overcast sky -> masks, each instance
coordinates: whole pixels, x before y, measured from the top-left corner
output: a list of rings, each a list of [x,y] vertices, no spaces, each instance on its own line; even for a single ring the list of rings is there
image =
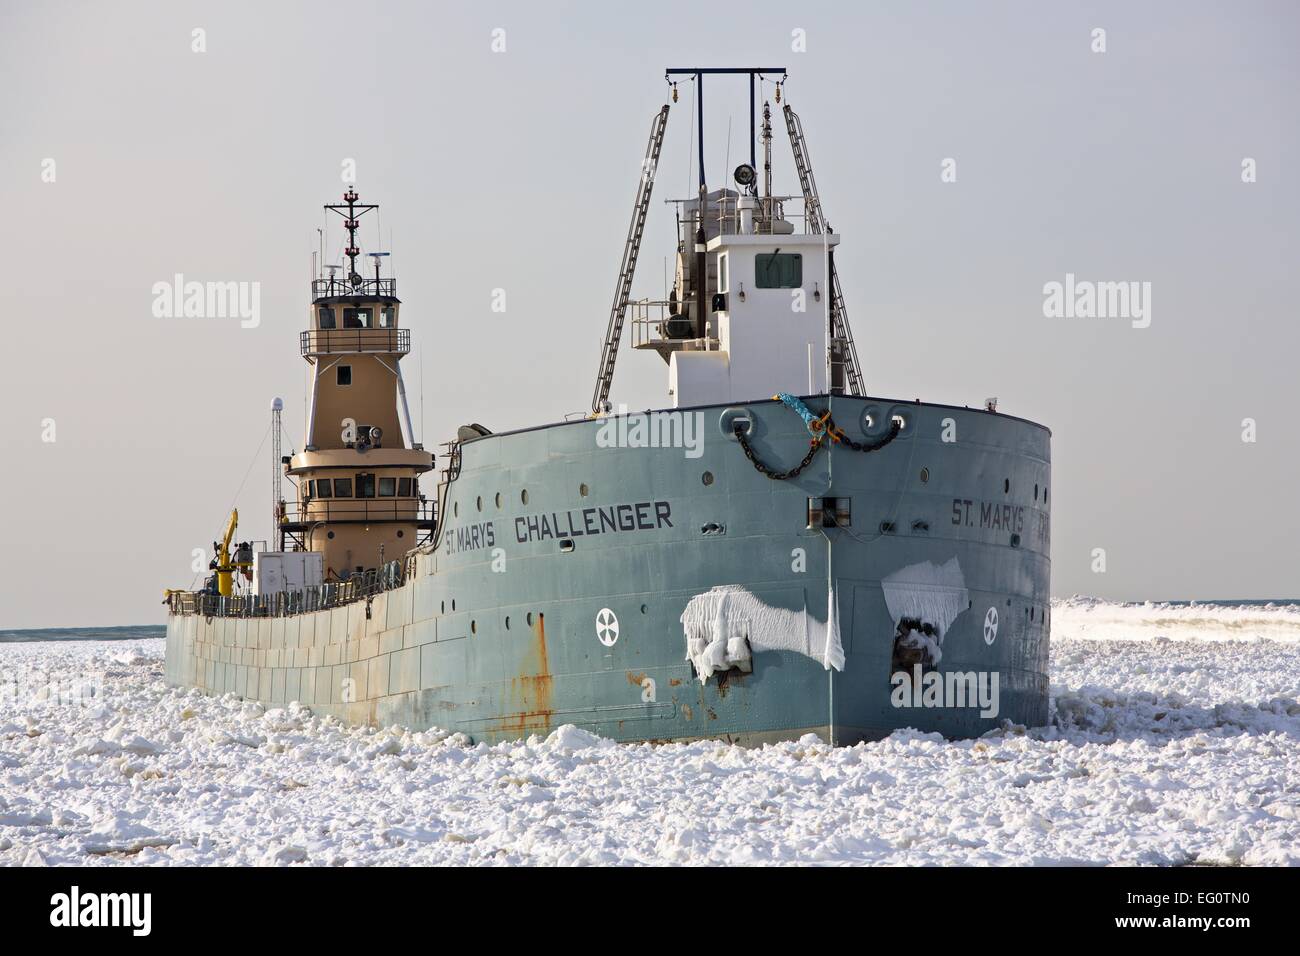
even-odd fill
[[[209,546],[234,502],[251,538],[269,532],[269,448],[254,459],[275,395],[286,398],[286,452],[301,445],[305,364],[297,354],[322,203],[339,200],[343,161],[355,159],[362,200],[377,202],[415,346],[405,365],[417,426],[431,448],[468,420],[499,430],[556,420],[587,408],[649,119],[665,99],[665,66],[788,66],[787,96],[802,116],[824,205],[843,242],[836,260],[871,393],[972,406],[997,395],[1002,410],[1053,429],[1053,591],[1126,599],[1299,598],[1297,313],[1300,14],[1293,3],[522,3],[518,4],[6,2],[0,5],[0,257],[6,273],[0,400],[9,425],[0,482],[4,503],[0,627],[159,623],[161,589],[192,584],[191,549]],[[672,115],[636,294],[659,296],[673,236],[669,199],[691,189],[688,96]],[[179,272],[191,279],[260,282],[260,325],[243,329],[238,318],[168,319],[153,315],[153,286]],[[1150,282],[1150,327],[1123,319],[1045,318],[1043,286],[1073,273],[1081,280]],[[711,85],[709,175],[714,185],[749,152],[745,96]],[[638,408],[665,405],[666,369],[656,356],[624,351],[613,397]],[[778,190],[797,191],[783,133],[776,142]],[[506,312],[491,311],[493,289],[506,289]],[[1093,548],[1106,549],[1106,573],[1093,572]]]

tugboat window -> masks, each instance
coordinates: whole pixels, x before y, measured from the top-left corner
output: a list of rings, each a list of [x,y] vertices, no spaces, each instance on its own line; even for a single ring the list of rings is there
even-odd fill
[[[357,498],[375,498],[375,474],[357,474],[355,477]]]
[[[717,291],[720,293],[725,293],[729,291],[728,282],[728,255],[725,253],[720,253],[717,258]]]
[[[392,477],[384,477],[379,479],[379,497],[394,497],[396,494],[396,479]]]
[[[332,497],[331,482],[327,479],[322,479],[315,482],[316,492],[320,498],[328,498]]]
[[[336,329],[334,312],[332,308],[328,307],[322,307],[319,311],[319,327],[323,330],[331,330]]]
[[[352,484],[351,479],[342,478],[340,479],[334,479],[334,496],[342,498],[352,498]]]
[[[343,311],[344,328],[354,329],[371,328],[371,311],[368,309],[356,309],[348,308]]]
[[[380,313],[380,328],[390,328],[394,327],[394,310],[390,308],[383,308]]]
[[[398,496],[405,498],[411,496],[411,478],[400,478],[398,481]]]
[[[351,365],[340,365],[336,367],[336,381],[339,386],[350,386],[352,383]]]
[[[802,254],[795,254],[774,252],[757,254],[755,261],[755,283],[758,288],[799,288],[802,284]]]

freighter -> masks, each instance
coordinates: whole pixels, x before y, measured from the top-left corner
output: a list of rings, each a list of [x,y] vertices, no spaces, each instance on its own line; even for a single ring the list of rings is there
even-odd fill
[[[384,276],[382,251],[364,276],[357,229],[369,210],[352,187],[331,210],[343,218],[346,264],[317,267],[300,352],[312,371],[304,450],[275,460],[274,535],[267,544],[236,543],[237,515],[232,513],[201,591],[168,591],[167,682],[280,706],[295,701],[350,722],[454,730],[485,741],[518,738],[572,724],[621,742],[719,738],[751,746],[815,733],[836,744],[876,739],[902,727],[970,737],[1012,723],[1045,723],[1048,699],[1050,431],[999,412],[993,399],[974,409],[867,395],[836,268],[840,240],[823,213],[800,120],[783,98],[784,68],[667,70],[668,101],[652,120],[588,418],[496,433],[476,423],[463,426],[436,463],[413,432],[400,365],[411,346],[394,278]],[[681,83],[691,87],[699,192],[676,202],[678,240],[673,290],[661,301],[630,299],[667,122]],[[749,81],[750,154],[727,185],[710,187],[705,174],[703,86],[736,76]],[[609,402],[615,366],[629,318],[632,347],[666,362],[666,400],[659,410],[632,413]],[[785,124],[800,185],[793,195],[772,192],[773,121]],[[280,498],[284,478],[297,490],[290,501]]]

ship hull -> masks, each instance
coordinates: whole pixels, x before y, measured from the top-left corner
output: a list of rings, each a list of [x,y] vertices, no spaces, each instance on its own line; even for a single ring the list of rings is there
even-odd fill
[[[810,447],[802,418],[777,401],[683,410],[638,432],[636,419],[571,422],[464,442],[458,475],[444,487],[436,545],[412,556],[401,586],[337,608],[281,616],[232,617],[173,612],[168,619],[166,678],[170,684],[282,705],[294,700],[349,722],[454,730],[485,741],[519,738],[568,724],[623,741],[719,738],[756,745],[813,733],[840,744],[877,739],[903,726],[966,738],[1011,722],[1038,726],[1047,720],[1050,433],[1034,423],[981,410],[823,395],[805,400],[817,415],[828,409],[849,439],[879,442],[895,414],[906,423],[896,439],[870,453],[832,443],[790,480],[772,480],[755,467],[730,428],[737,415],[754,422],[747,441],[757,460],[779,471],[797,464]],[[808,518],[811,507],[839,514],[835,527]]]

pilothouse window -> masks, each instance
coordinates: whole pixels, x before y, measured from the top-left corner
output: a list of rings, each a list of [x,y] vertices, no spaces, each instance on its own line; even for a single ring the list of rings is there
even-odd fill
[[[802,286],[802,254],[778,253],[759,253],[755,259],[755,284],[757,288],[798,288]]]
[[[320,498],[332,498],[331,480],[327,479],[322,479],[315,482],[316,492]]]
[[[375,474],[357,474],[355,478],[357,498],[375,498]]]
[[[394,497],[396,493],[396,479],[392,477],[384,477],[379,479],[379,497]]]
[[[319,328],[323,330],[332,330],[336,328],[333,309],[328,307],[323,307],[319,309]]]
[[[334,496],[342,498],[352,498],[352,483],[351,479],[342,478],[340,479],[334,479]]]
[[[343,327],[349,329],[354,329],[371,328],[371,309],[365,309],[345,308],[343,311]]]
[[[394,310],[390,308],[383,308],[380,313],[380,328],[391,328],[395,326],[394,315]]]

